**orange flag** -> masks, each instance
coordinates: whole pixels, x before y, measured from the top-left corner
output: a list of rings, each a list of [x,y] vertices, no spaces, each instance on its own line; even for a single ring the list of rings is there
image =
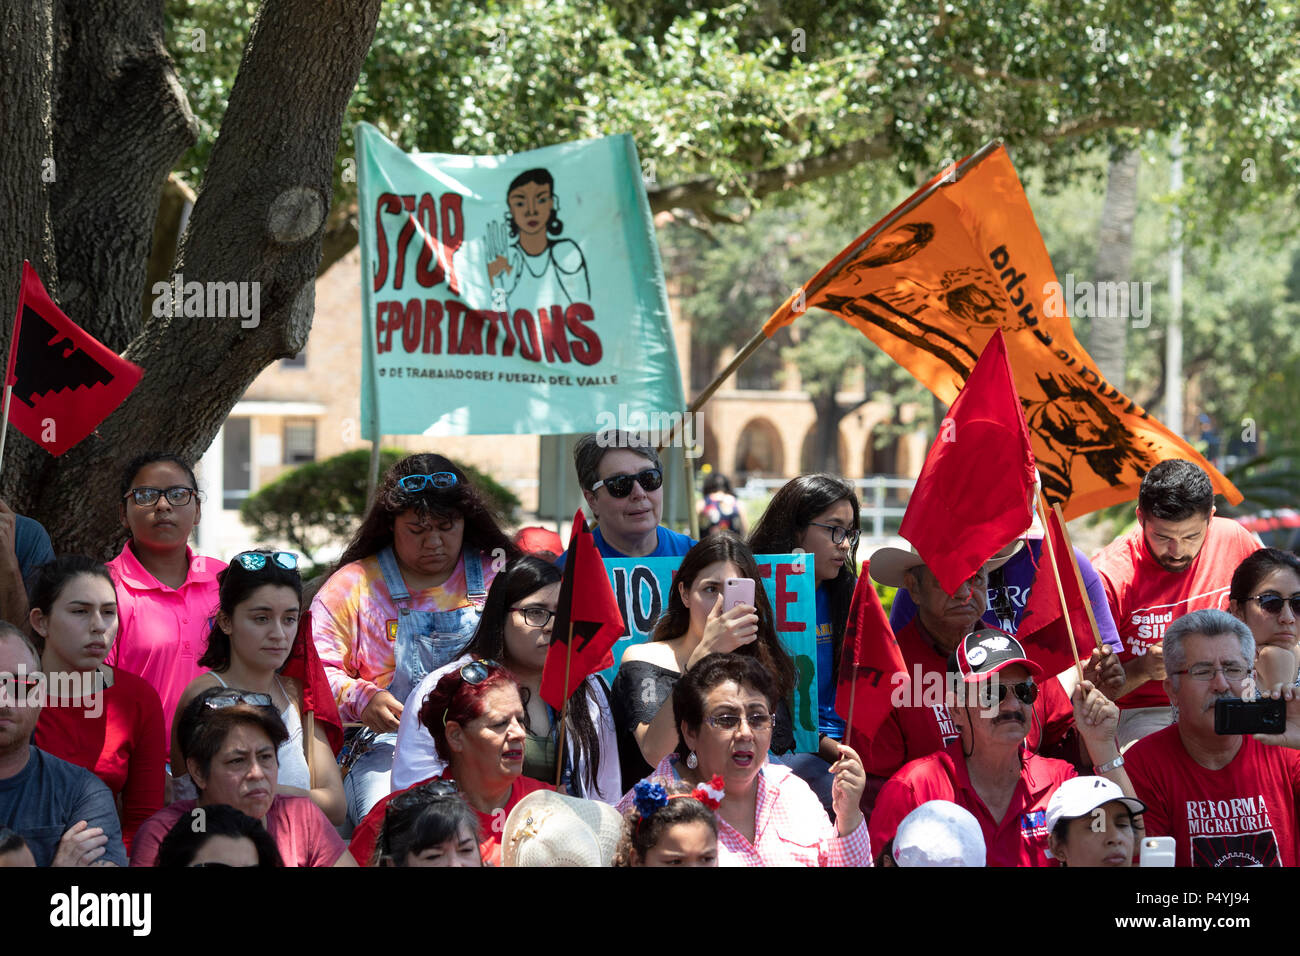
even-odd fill
[[[1067,304],[1019,180],[1003,146],[992,144],[935,178],[833,260],[782,305],[763,327],[769,337],[807,308],[818,307],[836,314],[870,338],[945,403],[952,404],[994,330],[1002,329],[1047,499],[1061,504],[1068,519],[1136,497],[1142,476],[1161,459],[1180,458],[1194,462],[1208,473],[1217,491],[1235,505],[1242,494],[1195,450],[1102,378],[1072,332]]]

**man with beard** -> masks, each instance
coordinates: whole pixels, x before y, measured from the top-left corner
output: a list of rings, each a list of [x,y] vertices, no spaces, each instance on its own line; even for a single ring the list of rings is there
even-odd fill
[[[1192,462],[1174,459],[1160,462],[1147,473],[1140,486],[1137,509],[1138,527],[1102,550],[1092,564],[1101,577],[1124,648],[1121,657],[1127,679],[1116,697],[1122,711],[1118,736],[1121,748],[1173,722],[1169,702],[1160,682],[1165,678],[1162,638],[1171,621],[1193,610],[1226,608],[1231,577],[1240,562],[1260,546],[1237,522],[1215,516],[1213,485],[1204,471]]]
[[[1200,610],[1178,618],[1164,634],[1164,688],[1177,710],[1176,724],[1138,740],[1126,754],[1136,795],[1146,803],[1146,835],[1174,837],[1176,866],[1228,867],[1245,866],[1295,866],[1300,860],[1296,804],[1300,791],[1300,753],[1259,742],[1294,744],[1284,736],[1257,739],[1239,734],[1217,735],[1214,729],[1215,704],[1218,699],[1239,696],[1256,654],[1252,631],[1234,616],[1218,610]]]
[[[949,710],[960,736],[938,752],[907,764],[883,786],[870,819],[871,845],[883,853],[903,818],[914,808],[930,800],[949,800],[970,811],[981,824],[989,866],[1051,866],[1044,852],[1048,846],[1046,807],[1059,784],[1077,775],[1071,764],[1032,753],[1024,747],[1043,670],[1027,658],[1019,641],[995,628],[985,627],[965,637],[951,654],[947,666]],[[1098,775],[1111,779],[1130,797],[1133,793],[1114,739],[1119,708],[1086,681],[1075,687],[1072,703],[1074,720]]]

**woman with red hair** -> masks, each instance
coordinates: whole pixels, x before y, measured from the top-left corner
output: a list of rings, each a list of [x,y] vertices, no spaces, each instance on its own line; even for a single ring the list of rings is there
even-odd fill
[[[433,738],[438,755],[448,765],[438,779],[455,781],[461,797],[478,814],[483,840],[479,846],[485,865],[499,865],[502,831],[506,817],[517,802],[535,789],[554,789],[550,785],[522,776],[525,733],[525,712],[518,685],[512,675],[495,661],[474,660],[442,676],[421,706],[420,719]],[[404,791],[399,791],[379,801],[354,832],[349,849],[357,859],[371,860],[376,836],[383,825],[388,802]]]

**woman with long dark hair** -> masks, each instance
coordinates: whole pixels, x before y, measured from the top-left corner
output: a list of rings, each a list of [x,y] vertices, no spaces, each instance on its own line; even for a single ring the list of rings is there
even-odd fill
[[[644,777],[677,745],[677,729],[671,701],[672,687],[696,662],[709,654],[735,652],[757,658],[772,677],[779,691],[778,725],[773,737],[772,752],[783,754],[794,747],[789,702],[796,683],[796,667],[776,636],[774,617],[753,552],[741,538],[729,532],[720,532],[695,544],[685,556],[674,577],[664,611],[649,642],[632,645],[624,652],[611,694],[625,789]],[[739,604],[724,613],[722,607],[724,581],[730,577],[747,577],[755,581],[755,604]]]
[[[860,504],[851,484],[826,473],[794,478],[777,491],[750,537],[749,544],[756,554],[781,554],[801,551],[812,555],[816,577],[818,721],[820,743],[818,753],[790,755],[782,760],[810,785],[829,811],[831,804],[831,780],[827,768],[840,759],[840,742],[844,741],[845,725],[834,709],[841,648],[856,580],[856,548],[859,537]]]
[[[540,697],[542,673],[551,639],[562,574],[553,564],[532,556],[523,556],[508,564],[493,581],[476,634],[459,659],[427,675],[406,700],[398,732],[392,775],[393,789],[408,787],[441,772],[445,765],[438,757],[432,737],[419,721],[421,705],[442,675],[475,659],[500,661],[517,679],[526,714],[524,776],[553,784],[557,763],[558,715]],[[566,725],[563,779],[571,795],[615,803],[622,794],[618,754],[608,689],[599,674],[593,674],[575,691],[570,703]]]
[[[291,654],[298,630],[302,585],[294,553],[252,550],[234,556],[220,578],[219,604],[200,665],[211,669],[193,680],[185,690],[178,705],[172,743],[172,766],[184,766],[177,729],[180,715],[196,695],[211,687],[240,688],[270,697],[290,736],[278,749],[278,793],[310,797],[334,825],[341,825],[346,817],[344,791],[337,764],[323,724],[315,724],[310,739],[304,739],[302,688],[298,682],[279,673]],[[176,777],[176,800],[195,796],[193,783],[187,775]]]
[[[507,207],[503,223],[490,226],[488,245],[493,257],[486,267],[491,284],[504,273],[503,286],[510,311],[590,301],[590,285],[584,256],[578,244],[571,239],[561,237],[565,225],[558,216],[559,201],[554,192],[554,177],[543,167],[522,172],[512,180],[507,189]]]
[[[344,721],[359,721],[377,735],[368,750],[356,759],[344,781],[350,820],[360,821],[379,798],[389,793],[393,749],[404,700],[425,675],[456,657],[475,631],[491,580],[503,561],[518,555],[518,549],[499,527],[499,521],[459,467],[439,454],[414,454],[398,462],[386,473],[369,510],[335,570],[316,595],[311,606],[313,637]]]
[[[1297,683],[1297,640],[1300,633],[1300,558],[1290,552],[1269,548],[1256,551],[1243,560],[1234,573],[1229,590],[1229,612],[1249,626],[1256,641],[1255,677],[1260,691],[1275,692]]]

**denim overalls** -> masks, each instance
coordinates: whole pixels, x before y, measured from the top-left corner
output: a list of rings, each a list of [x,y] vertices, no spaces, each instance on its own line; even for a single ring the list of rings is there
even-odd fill
[[[419,611],[410,607],[410,596],[390,545],[376,555],[388,590],[399,611],[394,650],[395,664],[393,677],[387,689],[403,705],[412,691],[428,673],[457,658],[474,635],[486,597],[480,552],[474,549],[462,550],[470,606],[448,611]],[[377,735],[369,749],[359,756],[344,781],[350,820],[354,825],[360,822],[379,800],[391,793],[391,771],[397,733],[388,732]]]

